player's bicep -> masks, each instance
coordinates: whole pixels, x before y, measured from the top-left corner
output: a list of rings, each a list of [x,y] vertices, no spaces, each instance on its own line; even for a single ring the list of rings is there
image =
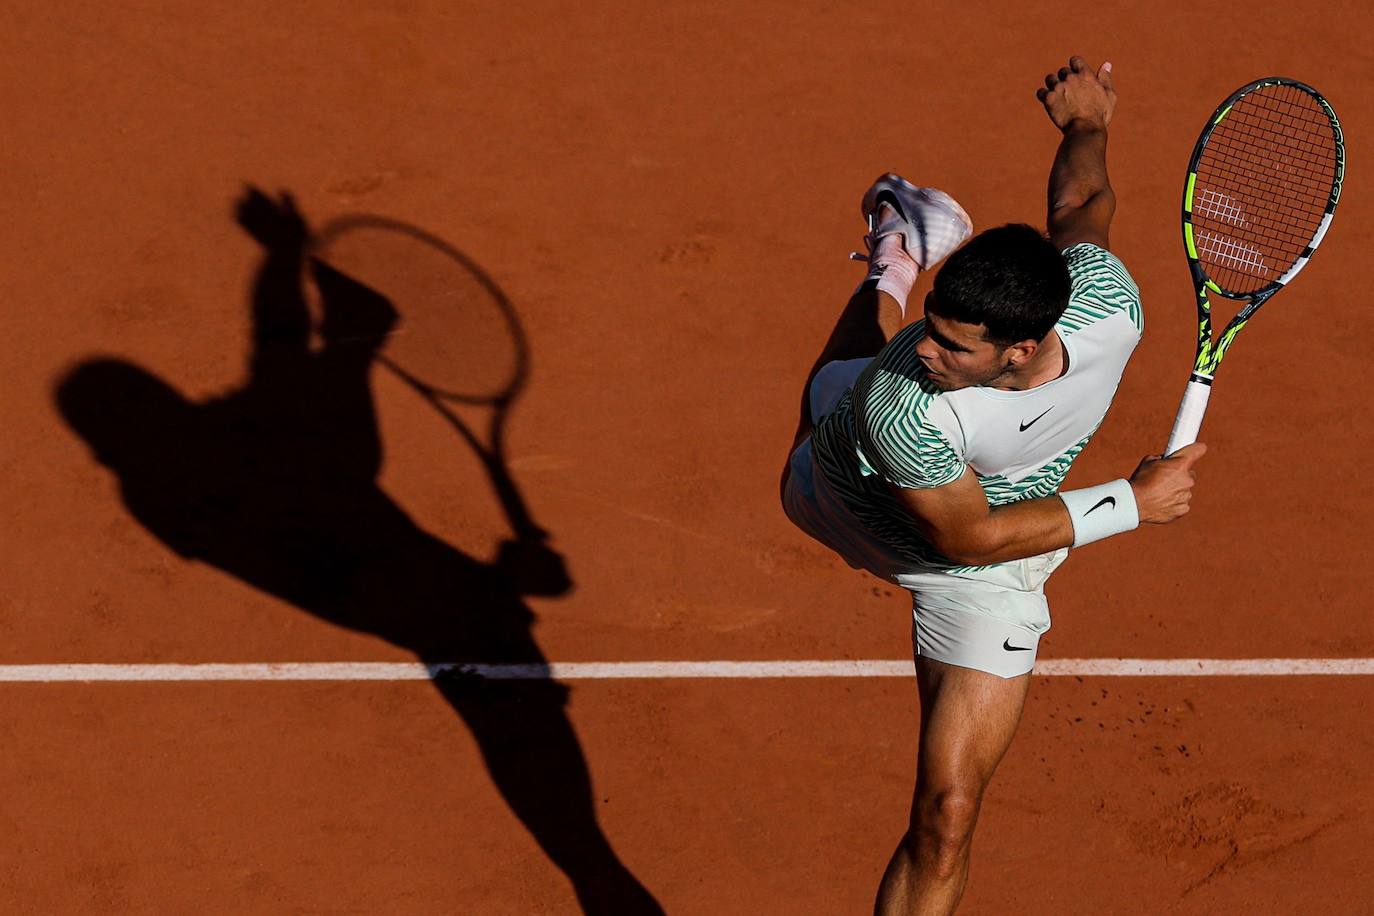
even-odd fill
[[[1108,250],[1108,238],[1110,226],[1116,207],[1116,200],[1113,192],[1108,186],[1082,202],[1071,197],[1052,202],[1047,221],[1048,236],[1060,251],[1079,243],[1089,243]]]
[[[972,560],[982,549],[981,539],[990,511],[985,492],[973,471],[967,468],[956,480],[942,486],[927,488],[908,488],[888,483],[887,488],[905,509],[920,532],[946,556],[955,561]]]

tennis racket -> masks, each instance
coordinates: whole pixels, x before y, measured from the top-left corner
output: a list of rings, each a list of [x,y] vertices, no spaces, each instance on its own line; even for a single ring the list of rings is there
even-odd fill
[[[501,289],[468,257],[438,237],[403,222],[373,215],[352,215],[333,220],[321,228],[312,241],[311,257],[385,299],[399,318],[375,358],[438,411],[480,457],[519,542],[540,542],[548,535],[535,524],[506,466],[505,431],[509,410],[523,388],[528,373],[529,355],[526,337],[513,307]],[[483,436],[457,413],[456,404],[486,409]]]
[[[1199,323],[1196,359],[1165,452],[1166,456],[1196,441],[1217,368],[1237,334],[1257,311],[1299,274],[1322,241],[1332,220],[1344,177],[1345,154],[1342,130],[1332,107],[1315,89],[1295,80],[1271,76],[1238,89],[1217,108],[1198,139],[1190,161],[1183,200],[1182,225],[1185,246],[1196,295]],[[1213,338],[1210,294],[1245,303],[1218,336]]]

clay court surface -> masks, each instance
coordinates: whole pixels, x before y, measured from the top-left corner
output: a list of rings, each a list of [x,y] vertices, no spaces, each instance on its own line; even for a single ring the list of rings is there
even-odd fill
[[[1057,138],[1032,93],[1072,53],[1113,60],[1120,95],[1109,159],[1120,205],[1111,240],[1144,292],[1147,331],[1105,425],[1073,470],[1070,487],[1122,476],[1163,444],[1193,356],[1193,304],[1177,226],[1183,168],[1202,119],[1235,86],[1270,73],[1302,78],[1327,93],[1345,125],[1351,170],[1333,229],[1310,268],[1250,324],[1218,377],[1193,515],[1077,552],[1048,586],[1055,621],[1041,659],[1374,657],[1366,553],[1374,533],[1365,283],[1371,224],[1368,11],[1344,4],[1248,10],[1240,21],[1190,5],[610,4],[393,4],[16,4],[0,34],[5,86],[5,266],[0,663],[576,662],[903,659],[910,655],[909,602],[792,530],[775,499],[802,379],[861,270],[844,258],[860,242],[859,193],[888,168],[954,193],[981,227],[1044,219],[1044,182]],[[8,838],[0,885],[6,912],[577,913],[570,869],[591,899],[625,893],[630,874],[671,914],[864,913],[908,812],[917,725],[913,679],[856,678],[575,680],[515,682],[0,683],[0,824]],[[529,376],[510,412],[504,470],[572,582],[499,590],[490,573],[511,524],[477,452],[433,406],[379,365],[370,374],[381,473],[318,511],[376,535],[366,592],[304,598],[275,585],[273,536],[237,529],[234,560],[210,561],[170,534],[175,506],[138,505],[59,409],[59,393],[81,365],[135,367],[191,405],[246,403],[260,247],[235,220],[247,187],[292,193],[312,227],[363,212],[405,223],[458,250],[504,294],[528,338]],[[1374,677],[1035,677],[1021,730],[985,801],[964,913],[1342,913],[1374,911],[1370,868]],[[77,408],[139,458],[145,483],[164,477],[237,507],[293,499],[354,454],[307,437],[253,467],[124,419],[117,386],[85,386]],[[308,402],[285,384],[263,403]]]

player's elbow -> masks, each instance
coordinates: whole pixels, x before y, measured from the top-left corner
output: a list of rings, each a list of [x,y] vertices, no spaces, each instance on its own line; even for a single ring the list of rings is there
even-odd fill
[[[943,556],[957,564],[968,566],[980,566],[992,563],[997,546],[981,526],[971,526],[960,530],[937,533],[933,539],[934,544]]]
[[[1104,178],[1103,183],[1084,182],[1074,182],[1061,189],[1052,202],[1048,221],[1052,230],[1085,221],[1109,222],[1115,213],[1117,203],[1114,191]]]
[[[1065,183],[1054,195],[1051,204],[1051,216],[1066,215],[1088,208],[1114,211],[1116,203],[1114,192],[1103,176],[1102,180],[1077,180]]]
[[[990,565],[997,562],[990,552],[970,550],[960,550],[946,551],[942,550],[943,554],[950,560],[957,564],[964,566],[981,566]]]
[[[1116,209],[1116,198],[1108,185],[1089,196],[1082,196],[1070,191],[1063,199],[1063,205],[1056,204],[1047,221],[1048,236],[1057,246],[1062,248],[1079,241],[1088,241],[1106,247],[1106,237]]]

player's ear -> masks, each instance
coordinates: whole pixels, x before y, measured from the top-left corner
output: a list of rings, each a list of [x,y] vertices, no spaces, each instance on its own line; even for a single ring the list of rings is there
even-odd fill
[[[1038,352],[1039,344],[1036,340],[1027,339],[1005,347],[1004,354],[1007,369],[1013,369],[1018,368],[1026,364]]]

